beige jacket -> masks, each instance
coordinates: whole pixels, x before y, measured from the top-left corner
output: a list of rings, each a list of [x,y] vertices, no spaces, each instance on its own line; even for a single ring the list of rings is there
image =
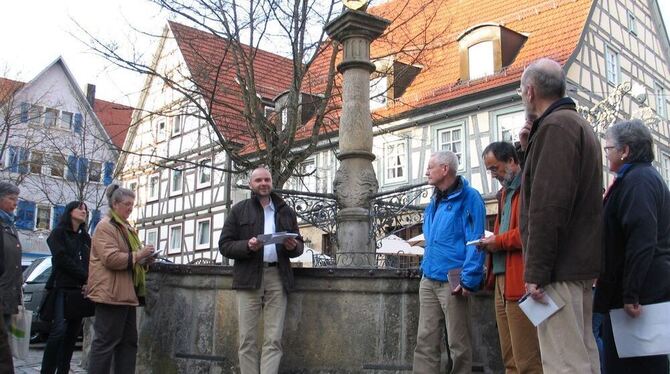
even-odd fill
[[[133,283],[132,268],[137,259],[131,252],[127,241],[120,227],[112,223],[110,216],[106,216],[97,224],[92,240],[92,246],[90,254],[88,285],[88,297],[98,303],[118,305],[131,305],[135,306],[139,305]]]

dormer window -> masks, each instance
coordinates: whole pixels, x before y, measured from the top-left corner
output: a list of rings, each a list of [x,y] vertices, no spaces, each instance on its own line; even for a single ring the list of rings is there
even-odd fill
[[[528,37],[498,24],[481,24],[470,28],[461,34],[457,39],[459,43],[460,67],[460,74],[461,80],[465,81],[478,79],[498,73],[513,62]]]
[[[420,66],[406,64],[391,58],[386,58],[374,61],[376,71],[372,73],[370,81],[370,109],[373,110],[385,107],[389,100],[394,100],[400,98],[416,77],[421,70]]]
[[[378,75],[377,77],[370,80],[370,109],[373,110],[385,107],[387,104],[388,78],[384,75]]]
[[[485,41],[475,44],[468,48],[469,76],[470,80],[481,78],[493,74],[495,70],[494,67],[493,41]]]

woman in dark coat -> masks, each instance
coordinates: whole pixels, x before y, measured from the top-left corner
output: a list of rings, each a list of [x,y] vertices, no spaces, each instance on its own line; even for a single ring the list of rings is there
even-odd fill
[[[597,283],[594,305],[594,311],[606,314],[603,323],[603,338],[605,345],[605,367],[608,374],[619,373],[668,374],[668,359],[666,355],[625,358],[619,358],[614,341],[609,310],[622,308],[630,318],[637,318],[643,313],[646,305],[670,301],[670,192],[660,173],[651,165],[654,159],[652,135],[640,120],[617,123],[607,130],[605,151],[610,171],[616,174],[616,178],[604,197],[603,258],[601,273]]]
[[[53,291],[55,295],[53,309],[53,319],[49,336],[44,352],[41,373],[59,373],[68,374],[75,343],[81,327],[82,318],[66,319],[65,314],[66,293],[79,292],[84,293],[88,275],[88,267],[91,239],[88,233],[86,224],[88,213],[87,207],[83,202],[73,201],[66,206],[56,228],[52,231],[47,240],[48,245],[52,254],[52,277],[49,282],[53,282]]]

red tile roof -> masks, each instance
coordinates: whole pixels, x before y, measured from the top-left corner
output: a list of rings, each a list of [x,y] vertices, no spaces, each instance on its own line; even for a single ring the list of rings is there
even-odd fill
[[[168,23],[188,68],[189,72],[199,91],[211,105],[209,107],[222,135],[228,140],[244,143],[253,137],[250,132],[248,124],[242,113],[244,106],[241,90],[236,80],[236,70],[235,59],[228,40],[200,30],[170,21]],[[257,91],[263,98],[272,99],[289,88],[292,81],[292,60],[259,49],[255,49],[256,54],[253,64]],[[242,45],[244,52],[248,54],[253,50],[248,46]]]
[[[9,99],[10,99],[12,94],[18,89],[25,84],[22,82],[0,77],[0,105],[2,105]]]
[[[95,99],[94,112],[104,127],[113,144],[119,149],[122,149],[130,124],[131,124],[133,108],[120,104],[97,99]]]

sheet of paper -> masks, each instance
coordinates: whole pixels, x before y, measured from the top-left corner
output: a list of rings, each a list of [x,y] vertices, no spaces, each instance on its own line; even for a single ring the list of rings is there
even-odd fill
[[[294,238],[299,235],[295,233],[281,232],[276,232],[278,233],[259,235],[258,234],[257,239],[261,241],[266,245],[271,244],[277,244],[282,243],[285,239],[290,238]]]
[[[478,245],[481,241],[481,239],[475,239],[477,240],[473,240],[466,242],[466,245]],[[489,236],[493,235],[493,233],[487,230],[485,230],[484,236],[488,238]]]
[[[558,303],[545,291],[544,299],[547,303],[546,304],[536,301],[528,295],[524,296],[519,303],[519,306],[533,324],[536,327],[545,320],[562,308],[565,304],[560,301]]]
[[[632,318],[627,315],[623,309],[610,310],[610,315],[616,348],[620,358],[667,354],[670,354],[670,302],[654,304],[643,305],[641,315],[636,318]]]

